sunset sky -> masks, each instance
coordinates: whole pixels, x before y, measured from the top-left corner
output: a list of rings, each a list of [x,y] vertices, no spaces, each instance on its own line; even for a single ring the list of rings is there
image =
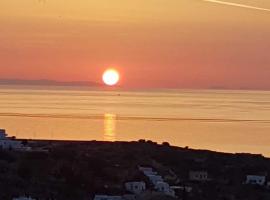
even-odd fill
[[[270,89],[270,9],[270,0],[223,0],[232,4],[228,4],[217,1],[196,0],[39,0],[0,0],[0,78],[35,79],[49,79],[63,81],[91,81],[100,82],[103,71],[110,66],[119,70],[121,75],[120,85],[129,88],[146,88],[150,87],[159,88],[191,88]]]

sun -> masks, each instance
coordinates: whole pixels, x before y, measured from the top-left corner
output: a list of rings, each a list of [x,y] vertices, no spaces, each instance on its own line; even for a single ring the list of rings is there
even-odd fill
[[[119,72],[117,70],[113,69],[107,69],[103,74],[102,78],[104,83],[107,85],[112,86],[117,84],[119,80],[120,76],[119,77]]]

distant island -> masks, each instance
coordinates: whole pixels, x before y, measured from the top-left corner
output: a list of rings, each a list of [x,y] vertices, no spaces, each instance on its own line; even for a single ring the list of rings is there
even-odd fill
[[[98,83],[90,81],[59,81],[43,79],[38,80],[34,80],[16,79],[0,79],[0,85],[25,85],[32,86],[36,85],[37,86],[82,86],[97,87],[102,85]]]

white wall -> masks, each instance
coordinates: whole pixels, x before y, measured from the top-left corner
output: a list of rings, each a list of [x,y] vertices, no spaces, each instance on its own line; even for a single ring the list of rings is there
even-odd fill
[[[263,185],[264,185],[266,181],[266,177],[264,176],[251,175],[247,175],[246,179],[246,183],[248,184]]]
[[[126,184],[125,182],[125,187],[127,191],[129,191],[135,194],[139,194],[143,192],[146,188],[146,184],[143,182],[127,182]]]

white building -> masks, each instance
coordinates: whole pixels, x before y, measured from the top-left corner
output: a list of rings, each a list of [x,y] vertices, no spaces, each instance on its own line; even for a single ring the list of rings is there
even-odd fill
[[[205,171],[190,171],[189,174],[189,179],[193,181],[205,181],[209,180],[208,177],[208,173]]]
[[[144,172],[145,171],[152,171],[154,170],[150,167],[143,167],[139,166],[139,170]]]
[[[172,188],[175,192],[177,190],[184,191],[184,190],[189,193],[192,191],[192,187],[186,186],[171,186],[171,190]]]
[[[102,195],[95,195],[94,200],[122,200],[124,199],[120,196],[116,196]]]
[[[251,175],[247,175],[246,178],[246,182],[244,183],[248,184],[261,185],[265,185],[266,181],[266,176]]]
[[[153,171],[154,170],[150,167],[139,167],[139,170],[143,172],[145,176],[153,175],[157,175],[157,172]]]
[[[158,183],[156,182],[163,182],[164,181],[162,177],[163,176],[155,175],[149,175],[148,177],[152,184],[155,185]]]
[[[175,195],[175,191],[170,187],[168,183],[161,181],[159,182],[157,182],[155,186],[155,189],[159,192],[163,193],[167,195],[172,196],[174,197]]]
[[[13,200],[36,200],[30,197],[19,197],[17,198],[13,198]]]
[[[125,183],[125,186],[126,190],[135,194],[140,194],[144,191],[146,190],[146,186],[145,182],[141,182],[143,181],[139,182],[129,182]]]
[[[5,149],[9,149],[21,151],[27,151],[32,149],[29,147],[25,147],[22,143],[21,141],[15,140],[17,139],[7,137],[6,131],[2,129],[0,129],[0,148]]]
[[[157,172],[153,171],[145,171],[143,172],[145,176],[156,175],[157,175]]]
[[[7,135],[5,130],[4,129],[0,129],[0,140],[8,138],[7,137]]]
[[[5,140],[0,140],[0,148],[5,149],[9,149],[20,150],[24,149],[24,147],[21,143],[20,141],[13,140],[7,139]]]

